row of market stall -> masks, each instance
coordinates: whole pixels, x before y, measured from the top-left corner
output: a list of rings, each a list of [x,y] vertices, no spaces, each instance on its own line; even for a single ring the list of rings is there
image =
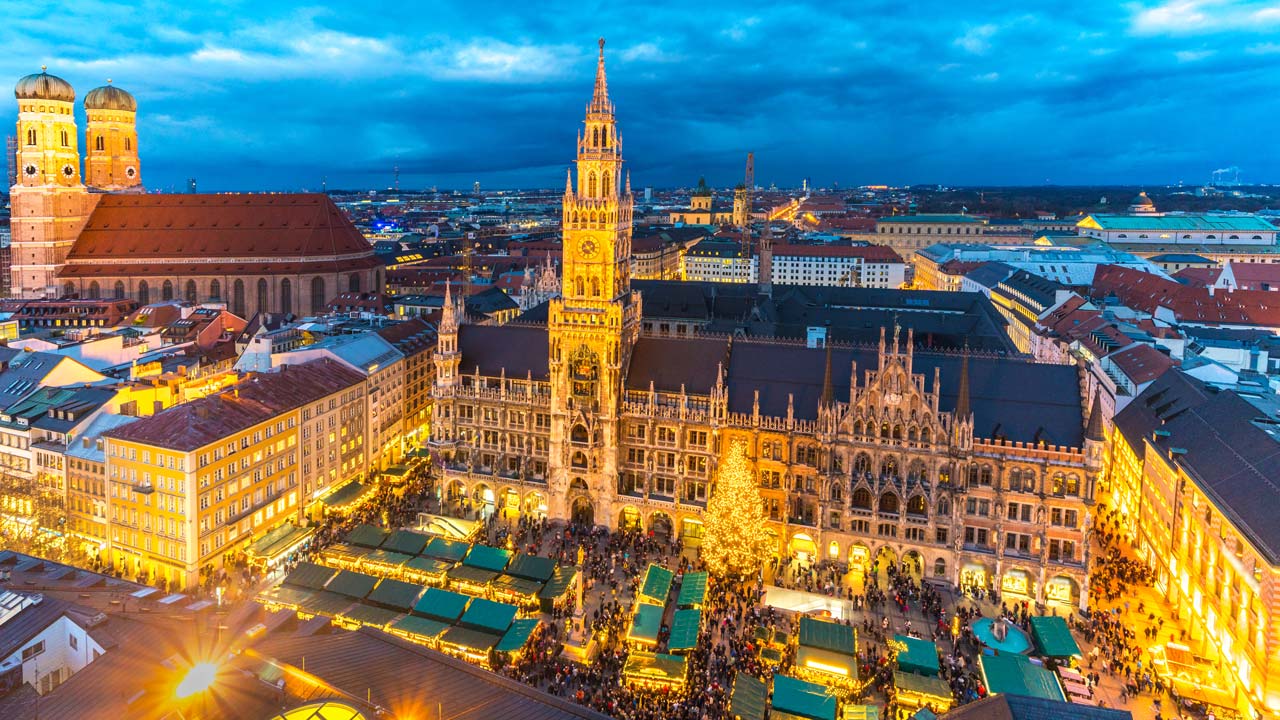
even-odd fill
[[[767,681],[740,672],[735,679],[730,699],[730,714],[734,720],[880,720],[879,707],[849,702],[838,692],[821,684],[777,673]]]
[[[550,558],[403,529],[390,532],[368,525],[360,525],[348,534],[344,542],[327,547],[317,555],[317,562],[329,567],[360,572],[422,585],[456,591],[467,595],[513,604],[523,609],[548,611],[570,599],[576,576],[576,569],[561,566]]]
[[[680,589],[673,603],[669,601],[675,577],[673,572],[657,564],[650,564],[637,594],[636,602],[626,638],[630,651],[622,672],[624,680],[632,687],[674,689],[684,686],[687,676],[687,654],[697,646],[703,617],[702,609],[706,599],[708,575],[704,572],[683,573]],[[665,652],[658,652],[664,623],[669,605],[673,605]]]
[[[519,656],[541,622],[536,618],[521,618],[518,606],[390,578],[382,578],[351,570],[343,570],[303,561],[278,585],[260,594],[257,600],[269,610],[290,610],[305,618],[321,616],[344,628],[373,627],[488,667],[492,651]]]

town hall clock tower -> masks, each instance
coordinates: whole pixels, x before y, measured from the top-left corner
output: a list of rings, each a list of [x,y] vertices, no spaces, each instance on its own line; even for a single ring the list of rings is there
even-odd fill
[[[613,525],[612,501],[616,488],[623,374],[640,327],[641,299],[629,286],[633,197],[624,170],[613,105],[608,98],[602,38],[594,90],[578,140],[575,183],[572,171],[567,178],[563,201],[562,296],[551,301],[549,316],[549,363],[552,393],[552,419],[550,439],[549,515],[595,524]]]

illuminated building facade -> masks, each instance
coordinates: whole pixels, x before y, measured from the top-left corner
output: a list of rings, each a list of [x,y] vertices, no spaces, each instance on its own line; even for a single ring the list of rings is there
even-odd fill
[[[442,459],[441,489],[446,499],[463,499],[485,512],[528,513],[613,527],[642,527],[698,545],[717,461],[736,439],[744,442],[759,482],[775,552],[850,563],[856,569],[901,562],[915,573],[947,583],[1002,588],[1007,594],[1086,607],[1087,531],[1103,454],[1102,420],[1095,411],[1086,421],[1076,368],[983,356],[917,352],[910,333],[880,331],[879,347],[801,344],[725,336],[660,336],[642,331],[641,294],[630,286],[631,193],[618,185],[621,163],[612,105],[606,96],[603,52],[578,154],[578,179],[565,190],[563,289],[545,324],[469,325],[452,297],[445,305],[439,327],[431,441]]]

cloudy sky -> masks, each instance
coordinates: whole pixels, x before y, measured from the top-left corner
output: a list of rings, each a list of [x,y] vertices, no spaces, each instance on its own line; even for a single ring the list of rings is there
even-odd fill
[[[691,185],[701,173],[718,186],[738,182],[747,150],[754,150],[759,184],[839,183],[1060,184],[1204,182],[1216,167],[1239,166],[1243,181],[1280,182],[1280,3],[1223,0],[982,2],[875,0],[753,3],[730,0],[627,2],[335,2],[320,6],[256,0],[115,3],[103,0],[43,3],[0,0],[0,76],[15,80],[44,64],[84,92],[109,78],[137,95],[144,181],[152,188],[180,187],[191,176],[206,190],[315,189],[326,176],[330,187],[387,187],[398,164],[403,187],[556,186],[561,180],[592,83],[597,36],[605,35],[610,84],[635,185]],[[10,128],[16,109],[9,103],[4,121]]]

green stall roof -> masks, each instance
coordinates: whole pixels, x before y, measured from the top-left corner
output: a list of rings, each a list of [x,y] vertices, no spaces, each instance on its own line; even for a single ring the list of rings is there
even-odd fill
[[[783,675],[774,675],[773,680],[773,695],[772,706],[773,710],[812,720],[835,720],[837,701],[836,696],[823,686]]]
[[[677,601],[678,606],[682,608],[699,607],[705,603],[707,591],[708,572],[689,572],[684,574]]]
[[[647,569],[638,599],[644,602],[660,605],[665,605],[673,580],[674,572],[656,564],[650,564]]]
[[[478,544],[472,546],[463,561],[466,566],[479,568],[497,573],[501,573],[510,561],[512,553],[507,550]]]
[[[491,633],[460,626],[450,627],[440,638],[440,641],[446,643],[475,650],[488,650],[495,647],[501,640],[501,635]]]
[[[701,621],[701,609],[682,609],[675,611],[669,641],[669,651],[674,652],[682,652],[689,651],[696,647]]]
[[[408,612],[424,590],[423,586],[388,578],[382,580],[372,592],[368,595],[367,600],[371,603],[403,612]]]
[[[344,543],[337,543],[321,549],[321,555],[326,558],[335,557],[339,557],[350,560],[356,560],[364,558],[374,551],[372,548]]]
[[[498,577],[498,573],[481,568],[463,565],[459,565],[450,569],[446,574],[449,579],[468,582],[479,585],[485,585],[491,582]]]
[[[687,675],[687,663],[685,658],[680,656],[667,654],[643,652],[630,652],[623,669],[623,677],[640,677],[662,682],[683,682]]]
[[[897,662],[900,670],[929,676],[936,676],[939,672],[938,648],[933,642],[902,635],[895,635],[894,640],[907,648],[897,653]]]
[[[364,556],[363,561],[393,567],[399,567],[405,565],[414,556],[383,549],[377,549],[369,552]]]
[[[495,649],[501,652],[511,652],[520,650],[524,647],[539,624],[539,620],[533,618],[515,619]]]
[[[407,615],[392,623],[388,629],[416,637],[432,639],[436,638],[451,626],[446,623],[413,615]]]
[[[370,548],[377,548],[385,541],[388,536],[387,532],[368,524],[361,524],[351,531],[346,538],[347,543]]]
[[[247,555],[265,558],[274,558],[286,549],[295,546],[308,536],[312,535],[316,532],[316,528],[303,528],[290,523],[286,523],[263,535],[248,548]]]
[[[279,585],[260,593],[257,599],[262,603],[274,603],[284,606],[294,608],[300,607],[317,591],[301,587],[294,587],[286,585]]]
[[[841,720],[880,720],[881,716],[880,707],[872,705],[844,705],[841,710]],[[914,720],[920,720],[920,716],[918,712],[917,715],[913,716]]]
[[[744,672],[738,672],[735,678],[731,696],[730,713],[732,720],[766,720],[766,710],[767,686],[765,682]]]
[[[327,591],[319,591],[313,593],[301,603],[299,604],[298,609],[306,613],[331,617],[339,615],[355,603],[351,597]]]
[[[341,570],[329,583],[326,587],[327,591],[337,593],[355,599],[363,599],[372,591],[380,578],[355,571]]]
[[[1035,664],[1028,658],[1017,654],[1006,653],[999,655],[988,655],[984,654],[979,657],[979,667],[985,684],[990,693],[1029,696],[1058,701],[1065,701],[1065,696],[1055,676],[1043,667]]]
[[[540,582],[510,575],[505,574],[496,578],[492,583],[491,587],[496,590],[507,590],[523,596],[536,596],[542,589],[544,585]]]
[[[326,496],[321,498],[321,502],[328,507],[338,509],[344,508],[357,502],[365,496],[370,487],[356,481],[352,481]]]
[[[342,617],[366,625],[381,628],[402,617],[403,613],[380,607],[361,603],[357,603],[341,613]]]
[[[431,540],[421,554],[430,557],[451,562],[459,562],[466,556],[469,546],[463,542],[438,537]]]
[[[409,555],[419,555],[427,545],[431,538],[427,535],[409,530],[400,529],[393,533],[382,543],[380,548]]]
[[[506,570],[507,574],[543,583],[551,579],[556,569],[556,562],[550,558],[520,553],[515,555]]]
[[[337,574],[337,570],[308,562],[304,561],[297,564],[294,570],[284,579],[283,584],[296,587],[319,590]]]
[[[539,599],[554,600],[562,596],[573,586],[577,573],[576,568],[557,565],[552,576],[539,594]]]
[[[951,697],[951,689],[947,682],[938,677],[930,677],[911,672],[895,671],[893,676],[895,688],[911,692],[937,697]]]
[[[853,628],[839,623],[820,620],[807,616],[800,618],[799,633],[799,645],[816,648],[850,656],[856,655],[856,636]]]
[[[453,565],[446,561],[424,556],[415,556],[405,563],[405,568],[433,575],[442,575]]]
[[[1081,651],[1071,632],[1065,619],[1057,616],[1040,616],[1030,618],[1031,631],[1038,653],[1043,656],[1057,658],[1064,658],[1081,655]]]
[[[505,603],[497,602],[481,598],[473,598],[459,621],[460,625],[487,632],[502,634],[508,630],[518,611],[515,606]]]
[[[627,636],[627,640],[635,640],[651,645],[656,645],[664,610],[662,606],[640,603],[637,607]]]
[[[462,594],[436,588],[429,588],[414,605],[413,612],[418,615],[451,623],[456,622],[462,615],[471,597]]]
[[[400,478],[405,477],[409,472],[407,467],[403,465],[392,465],[383,470],[382,474],[386,476]]]

